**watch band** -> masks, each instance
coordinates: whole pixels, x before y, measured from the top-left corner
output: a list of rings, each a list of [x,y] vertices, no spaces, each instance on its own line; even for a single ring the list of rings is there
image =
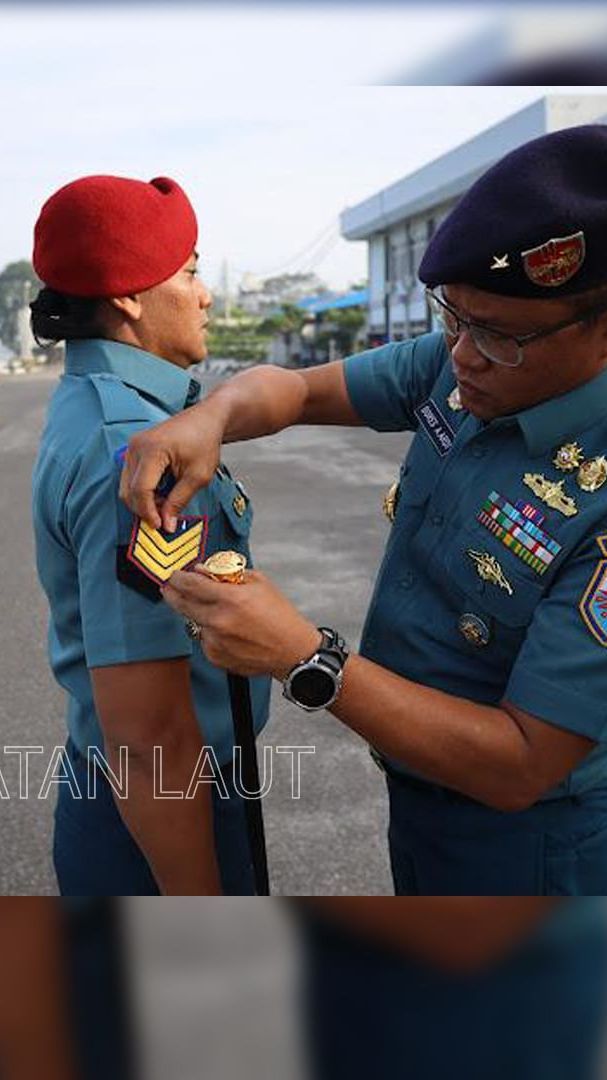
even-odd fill
[[[307,711],[325,708],[334,701],[341,688],[344,666],[349,654],[345,639],[334,630],[327,627],[317,627],[322,636],[322,640],[317,650],[307,659],[301,661],[292,668],[283,682],[283,696]],[[316,705],[311,706],[295,696],[293,689],[294,683],[305,671],[322,671],[333,680],[334,688],[332,696],[325,701]]]

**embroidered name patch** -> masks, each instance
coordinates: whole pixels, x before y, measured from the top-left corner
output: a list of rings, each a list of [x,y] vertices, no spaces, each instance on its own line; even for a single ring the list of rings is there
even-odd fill
[[[602,646],[607,647],[607,558],[602,558],[599,562],[579,606],[581,616],[591,633]],[[603,556],[607,556],[607,533],[597,537],[597,542]]]
[[[544,517],[529,504],[524,504],[525,510],[520,508],[521,504],[513,505],[493,490],[485,501],[476,518],[482,524],[519,558],[539,574],[543,574],[562,549],[558,543],[538,526],[537,520]]]
[[[184,569],[203,559],[207,532],[208,518],[204,517],[178,517],[176,531],[172,533],[152,528],[145,522],[139,519],[135,520],[127,554],[127,559],[155,583],[165,583],[175,571]]]
[[[451,450],[456,434],[432,398],[416,409],[415,413],[422,427],[440,456],[444,456]]]

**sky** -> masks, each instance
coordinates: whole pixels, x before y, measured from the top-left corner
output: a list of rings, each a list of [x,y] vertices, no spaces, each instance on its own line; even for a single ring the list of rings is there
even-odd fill
[[[261,277],[285,271],[313,270],[337,290],[366,275],[366,244],[343,241],[337,232],[340,212],[555,88],[379,85],[409,63],[422,64],[443,50],[454,48],[490,24],[491,9],[474,5],[358,6],[196,5],[57,6],[0,6],[0,101],[2,144],[0,159],[0,265],[30,255],[33,225],[43,201],[58,187],[80,175],[107,173],[148,179],[160,175],[174,176],[188,192],[200,220],[201,275],[214,287],[227,260],[232,288],[245,271]]]

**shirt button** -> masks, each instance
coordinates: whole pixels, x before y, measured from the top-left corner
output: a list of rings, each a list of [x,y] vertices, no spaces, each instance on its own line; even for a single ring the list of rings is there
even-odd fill
[[[431,524],[435,526],[441,526],[444,521],[444,515],[440,513],[433,513],[430,518]]]
[[[409,571],[410,572],[406,572],[400,580],[400,585],[404,588],[409,588],[413,585],[414,581],[414,577],[413,573]]]
[[[485,448],[480,445],[476,444],[472,446],[471,450],[473,457],[480,458],[484,456],[486,452]]]

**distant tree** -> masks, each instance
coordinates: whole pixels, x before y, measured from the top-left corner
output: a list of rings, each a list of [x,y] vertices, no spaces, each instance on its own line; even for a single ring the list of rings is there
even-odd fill
[[[0,274],[0,339],[2,343],[14,352],[18,352],[18,339],[17,314],[24,302],[25,288],[28,283],[31,287],[31,296],[35,296],[42,284],[35,273],[31,264],[28,260],[20,260],[8,264]]]
[[[282,303],[280,311],[268,316],[261,322],[260,331],[264,333],[274,334],[281,333],[288,345],[292,333],[300,331],[304,324],[307,317],[305,312],[293,303]]]
[[[342,309],[332,309],[323,314],[323,330],[319,336],[328,339],[332,338],[340,355],[345,356],[354,350],[357,335],[366,322],[366,313],[364,308],[356,306]]]

